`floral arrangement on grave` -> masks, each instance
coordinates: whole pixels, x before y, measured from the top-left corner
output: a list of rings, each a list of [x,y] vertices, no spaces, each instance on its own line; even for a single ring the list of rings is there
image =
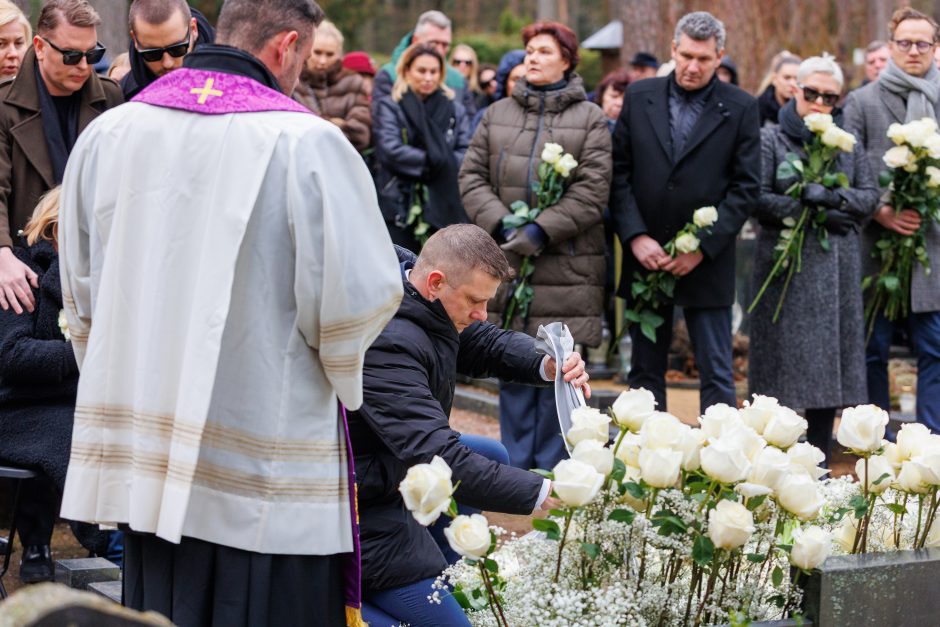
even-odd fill
[[[805,161],[794,153],[787,153],[783,162],[779,164],[776,174],[778,180],[798,179],[784,192],[796,200],[804,200],[804,190],[811,184],[818,184],[828,189],[846,188],[849,184],[846,173],[835,171],[835,163],[840,152],[852,153],[857,140],[852,134],[838,127],[829,114],[812,113],[804,117],[804,124],[813,134],[812,140],[804,146],[806,157]],[[751,314],[770,285],[783,278],[784,283],[771,321],[777,322],[793,276],[801,271],[802,257],[807,231],[812,229],[821,248],[828,252],[830,248],[828,231],[826,227],[827,211],[823,206],[806,203],[802,208],[798,218],[788,217],[783,220],[784,229],[780,232],[773,254],[774,265],[747,311]]]
[[[541,161],[537,169],[537,181],[531,186],[536,198],[535,206],[531,207],[524,201],[514,201],[510,207],[511,213],[502,219],[502,229],[507,232],[523,228],[530,223],[534,223],[542,211],[558,203],[564,193],[565,185],[578,163],[570,153],[566,153],[560,144],[546,143],[540,156]],[[519,273],[511,285],[510,294],[502,320],[502,329],[510,329],[515,315],[519,315],[527,321],[534,290],[529,283],[534,272],[536,255],[523,257]]]
[[[920,226],[912,236],[885,229],[877,240],[872,256],[880,263],[878,272],[863,279],[863,288],[866,293],[865,317],[870,337],[878,315],[882,314],[890,321],[908,316],[910,306],[912,274],[915,270],[915,260],[929,275],[931,268],[926,248],[926,231],[934,224],[940,222],[940,160],[940,138],[936,121],[929,117],[904,124],[895,123],[888,127],[887,136],[896,144],[884,154],[883,160],[888,169],[880,174],[879,183],[888,188],[888,202],[898,212],[905,209],[916,211],[921,219]]]
[[[588,408],[575,409],[567,436],[573,455],[545,475],[553,480],[553,495],[563,504],[546,518],[533,520],[534,533],[497,542],[479,526],[477,552],[446,570],[438,580],[435,595],[454,594],[473,625],[690,625],[737,624],[799,615],[802,593],[799,581],[833,554],[940,545],[940,526],[936,523],[940,477],[940,438],[915,425],[904,427],[895,446],[882,441],[887,415],[870,405],[845,410],[838,434],[839,442],[861,456],[857,469],[861,483],[848,478],[824,479],[823,452],[801,440],[807,421],[772,398],[756,395],[740,409],[719,404],[709,408],[694,428],[657,409],[651,393],[641,388],[623,393],[607,414]],[[612,446],[608,440],[611,421],[620,430]]]
[[[611,354],[617,348],[620,340],[633,324],[639,324],[641,331],[651,342],[656,342],[656,330],[664,323],[664,319],[655,311],[664,303],[673,298],[677,277],[669,272],[658,270],[643,274],[638,271],[634,273],[634,279],[631,285],[631,306],[625,310],[622,327],[615,340],[610,347]],[[664,246],[664,250],[673,258],[680,254],[691,253],[700,249],[700,233],[709,233],[709,229],[718,221],[718,212],[715,206],[705,206],[694,211],[692,221],[688,223]]]

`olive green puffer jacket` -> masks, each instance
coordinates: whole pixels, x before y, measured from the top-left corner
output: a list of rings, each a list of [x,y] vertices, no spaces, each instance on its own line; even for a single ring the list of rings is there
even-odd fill
[[[549,142],[558,143],[579,162],[568,181],[564,195],[557,205],[547,208],[536,220],[548,236],[550,242],[536,260],[531,284],[535,290],[527,326],[516,316],[513,328],[535,334],[539,325],[561,320],[567,323],[576,341],[593,347],[600,343],[605,275],[605,245],[602,212],[607,203],[612,170],[610,134],[604,114],[598,106],[587,101],[582,80],[573,73],[565,87],[551,91],[537,91],[521,80],[515,86],[512,97],[501,100],[488,107],[465,156],[459,178],[464,207],[470,220],[502,241],[501,221],[514,201],[523,200],[531,205],[535,202],[532,186],[537,180],[536,172],[544,145]],[[508,286],[503,286],[492,303],[490,319],[498,323],[508,298]],[[508,252],[510,261],[518,272],[522,258]]]

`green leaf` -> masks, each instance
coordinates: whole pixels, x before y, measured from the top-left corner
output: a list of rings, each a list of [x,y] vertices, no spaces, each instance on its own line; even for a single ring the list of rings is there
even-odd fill
[[[499,568],[498,563],[494,560],[489,558],[485,558],[484,565],[487,571],[494,573],[499,573]]]
[[[639,500],[643,500],[647,497],[648,493],[646,489],[638,483],[630,481],[623,484],[627,492],[635,499]]]
[[[749,498],[746,505],[747,509],[753,512],[765,502],[767,495],[760,495],[758,496]]]
[[[591,543],[581,543],[581,547],[585,554],[592,560],[596,559],[600,554],[601,550],[599,545]]]
[[[746,558],[749,562],[754,563],[763,563],[767,557],[765,554],[753,553],[746,554]]]
[[[622,481],[625,476],[626,472],[626,466],[624,462],[618,458],[615,458],[613,468],[610,477],[613,481],[618,482]]]
[[[838,179],[836,174],[832,173],[826,173],[822,179],[822,183],[825,187],[830,188],[837,184]]]
[[[836,180],[839,186],[843,188],[849,188],[849,180],[847,176],[844,172],[838,172],[836,175]]]
[[[502,228],[507,229],[516,229],[526,224],[526,218],[514,215],[506,215],[502,220]]]
[[[624,317],[629,321],[633,323],[639,323],[641,319],[640,313],[635,310],[631,309],[627,309],[624,313]]]
[[[652,526],[659,529],[659,534],[663,536],[668,536],[676,534],[684,534],[687,528],[686,523],[673,512],[669,510],[661,510],[652,515],[651,521]]]
[[[645,322],[641,322],[640,325],[642,334],[652,342],[655,344],[656,342],[656,332],[655,327]]]
[[[774,568],[772,575],[772,580],[774,587],[778,587],[782,584],[784,574],[782,570],[779,565]]]
[[[715,548],[713,543],[710,538],[702,534],[697,534],[693,542],[692,557],[694,562],[700,566],[705,567],[711,562],[714,557],[714,552]]]
[[[882,483],[886,480],[890,478],[890,473],[885,472],[878,479],[873,482],[872,481],[872,485],[876,486]]]
[[[647,323],[651,325],[655,328],[657,328],[663,324],[664,318],[652,311],[644,311],[640,313],[641,323]]]
[[[772,603],[777,607],[780,608],[784,607],[786,601],[784,595],[774,595],[767,600]]]
[[[863,495],[855,495],[850,500],[848,504],[854,511],[854,515],[856,519],[861,520],[867,512],[868,506],[868,501]]]
[[[887,170],[883,171],[879,174],[878,180],[881,187],[887,187],[893,180],[893,173]]]
[[[510,204],[510,209],[514,214],[523,216],[529,212],[529,207],[526,202],[521,200],[517,200]]]
[[[887,509],[896,515],[901,515],[905,513],[907,509],[903,505],[896,503],[889,503],[885,505]]]
[[[561,536],[561,531],[559,526],[555,521],[548,519],[541,519],[535,518],[532,522],[533,530],[545,532],[548,540],[560,540]]]
[[[776,178],[779,180],[784,180],[792,178],[798,175],[798,172],[790,162],[784,161],[779,164],[776,173]]]
[[[890,275],[889,276],[885,276],[882,280],[883,287],[890,292],[896,292],[900,287],[900,281],[899,277]]]
[[[530,471],[542,477],[553,481],[554,477],[553,472],[546,470],[538,468],[533,468],[535,469],[530,469]]]
[[[558,518],[562,518],[567,515],[567,511],[560,509],[551,509],[547,512],[550,516]]]
[[[613,521],[622,522],[629,525],[634,522],[636,514],[629,510],[620,508],[614,510],[609,514],[608,519]]]

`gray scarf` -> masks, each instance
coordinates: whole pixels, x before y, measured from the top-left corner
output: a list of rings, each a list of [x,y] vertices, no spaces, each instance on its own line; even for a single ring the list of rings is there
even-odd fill
[[[932,61],[925,77],[917,77],[904,72],[894,63],[893,59],[889,59],[888,65],[880,74],[878,80],[889,91],[907,100],[907,107],[905,123],[928,117],[936,120],[935,106],[940,98],[940,73]]]

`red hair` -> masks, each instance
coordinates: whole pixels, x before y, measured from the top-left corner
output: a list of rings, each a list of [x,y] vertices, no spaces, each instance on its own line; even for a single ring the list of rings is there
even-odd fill
[[[521,32],[524,46],[533,38],[543,34],[552,36],[558,44],[563,58],[570,66],[566,73],[566,76],[574,70],[580,61],[578,37],[568,26],[557,22],[540,21],[524,27]]]

